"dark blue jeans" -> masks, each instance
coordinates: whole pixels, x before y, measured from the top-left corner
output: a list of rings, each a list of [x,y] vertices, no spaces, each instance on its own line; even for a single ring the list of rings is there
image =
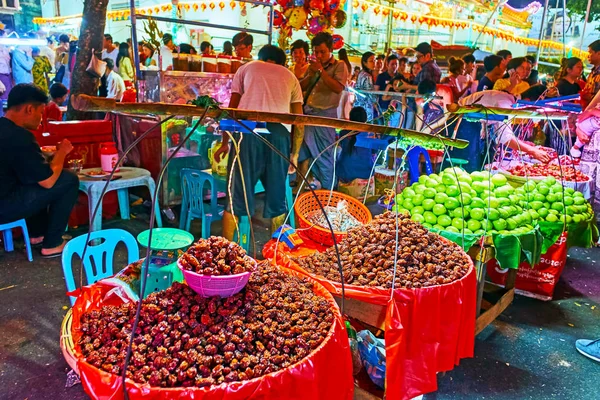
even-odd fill
[[[26,218],[29,234],[32,238],[44,236],[43,248],[53,248],[59,246],[63,241],[62,236],[66,228],[71,211],[77,199],[79,183],[77,175],[67,170],[63,170],[52,188],[46,189],[37,184],[21,186],[5,198],[0,199],[0,223],[6,223]]]

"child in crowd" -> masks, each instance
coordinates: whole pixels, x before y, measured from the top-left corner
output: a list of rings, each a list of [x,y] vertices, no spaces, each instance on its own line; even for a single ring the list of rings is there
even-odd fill
[[[51,100],[45,107],[43,113],[42,120],[43,128],[43,132],[48,132],[48,121],[62,121],[62,113],[59,107],[65,102],[68,94],[68,90],[63,84],[59,83],[54,83],[50,88],[50,96]]]
[[[345,138],[350,132],[349,130],[341,130],[340,135],[343,139],[340,144],[341,149],[341,153],[336,163],[336,175],[338,176],[340,183],[349,183],[356,179],[369,179],[373,165],[372,153],[371,149],[355,147],[356,139],[356,135]],[[364,108],[360,107],[353,107],[350,112],[350,120],[363,123],[367,121],[367,114]]]
[[[594,133],[600,131],[600,109],[597,108],[593,108],[585,112],[582,119],[577,122],[576,127],[577,138],[570,151],[571,156],[575,158],[580,158],[582,154],[582,147],[590,140]]]

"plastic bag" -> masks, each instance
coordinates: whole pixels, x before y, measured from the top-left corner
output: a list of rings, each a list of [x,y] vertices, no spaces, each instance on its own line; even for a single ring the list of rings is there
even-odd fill
[[[369,330],[363,330],[358,333],[358,349],[364,366],[370,378],[374,384],[383,389],[385,388],[386,362],[386,357],[385,344],[384,340],[376,338]]]

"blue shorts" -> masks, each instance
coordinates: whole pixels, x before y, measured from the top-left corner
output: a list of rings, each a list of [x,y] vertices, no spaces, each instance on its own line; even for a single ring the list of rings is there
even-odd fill
[[[242,182],[238,161],[233,164],[236,153],[235,146],[231,142],[228,163],[228,170],[227,185],[231,174],[233,174],[231,186],[227,191],[226,210],[231,212],[231,202],[229,198],[230,190],[233,202],[233,213],[237,216],[248,216],[244,195],[247,200],[249,212],[252,216],[255,210],[254,189],[259,179],[265,190],[265,205],[263,213],[263,218],[272,218],[287,213],[286,192],[286,185],[289,163],[253,134],[246,134],[234,133],[233,136],[237,143],[243,134],[240,146],[239,162],[243,172],[245,191]],[[270,134],[261,135],[276,148],[287,157],[290,157],[291,143],[291,136],[288,130],[283,125],[276,123],[266,123]]]

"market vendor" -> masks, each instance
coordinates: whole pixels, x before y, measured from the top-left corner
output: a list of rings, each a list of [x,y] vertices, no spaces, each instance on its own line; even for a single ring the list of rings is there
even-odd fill
[[[550,161],[550,156],[544,151],[534,146],[532,146],[516,138],[512,128],[511,117],[509,116],[508,120],[502,121],[490,121],[489,125],[494,127],[494,142],[499,145],[505,145],[514,150],[521,151],[540,161],[545,163]],[[457,103],[462,106],[469,105],[481,105],[487,107],[495,107],[509,109],[516,103],[517,98],[511,94],[503,91],[493,90],[487,90],[482,92],[477,92],[462,99]]]
[[[20,84],[13,88],[8,97],[8,108],[4,118],[0,118],[0,144],[3,152],[0,162],[0,224],[7,223],[26,218],[32,245],[42,244],[41,255],[47,257],[60,256],[65,244],[62,238],[69,216],[77,198],[79,184],[77,176],[70,171],[62,170],[65,158],[73,148],[70,142],[66,139],[59,143],[51,163],[47,163],[34,136],[31,132],[39,128],[47,99],[47,95],[41,89],[29,84]]]
[[[224,132],[221,146],[214,154],[215,161],[219,162],[223,156],[229,152],[228,181],[232,182],[227,195],[232,197],[226,201],[227,207],[223,217],[223,236],[232,241],[234,237],[237,217],[254,214],[254,188],[260,179],[265,189],[265,204],[263,216],[271,219],[271,228],[273,233],[283,222],[287,211],[286,196],[286,179],[290,165],[286,160],[253,134],[237,134],[233,137],[239,144],[239,154],[234,145],[229,144],[229,136]],[[294,74],[285,67],[286,57],[285,52],[276,46],[264,45],[259,52],[257,60],[244,65],[236,72],[232,84],[232,96],[228,107],[248,110],[287,113],[302,114],[302,91],[299,83]],[[298,155],[304,136],[303,128],[295,125],[292,143],[290,132],[291,127],[276,123],[267,123],[267,128],[271,134],[263,135],[277,150],[290,158],[293,165],[297,165]],[[237,153],[240,164],[234,163]]]

